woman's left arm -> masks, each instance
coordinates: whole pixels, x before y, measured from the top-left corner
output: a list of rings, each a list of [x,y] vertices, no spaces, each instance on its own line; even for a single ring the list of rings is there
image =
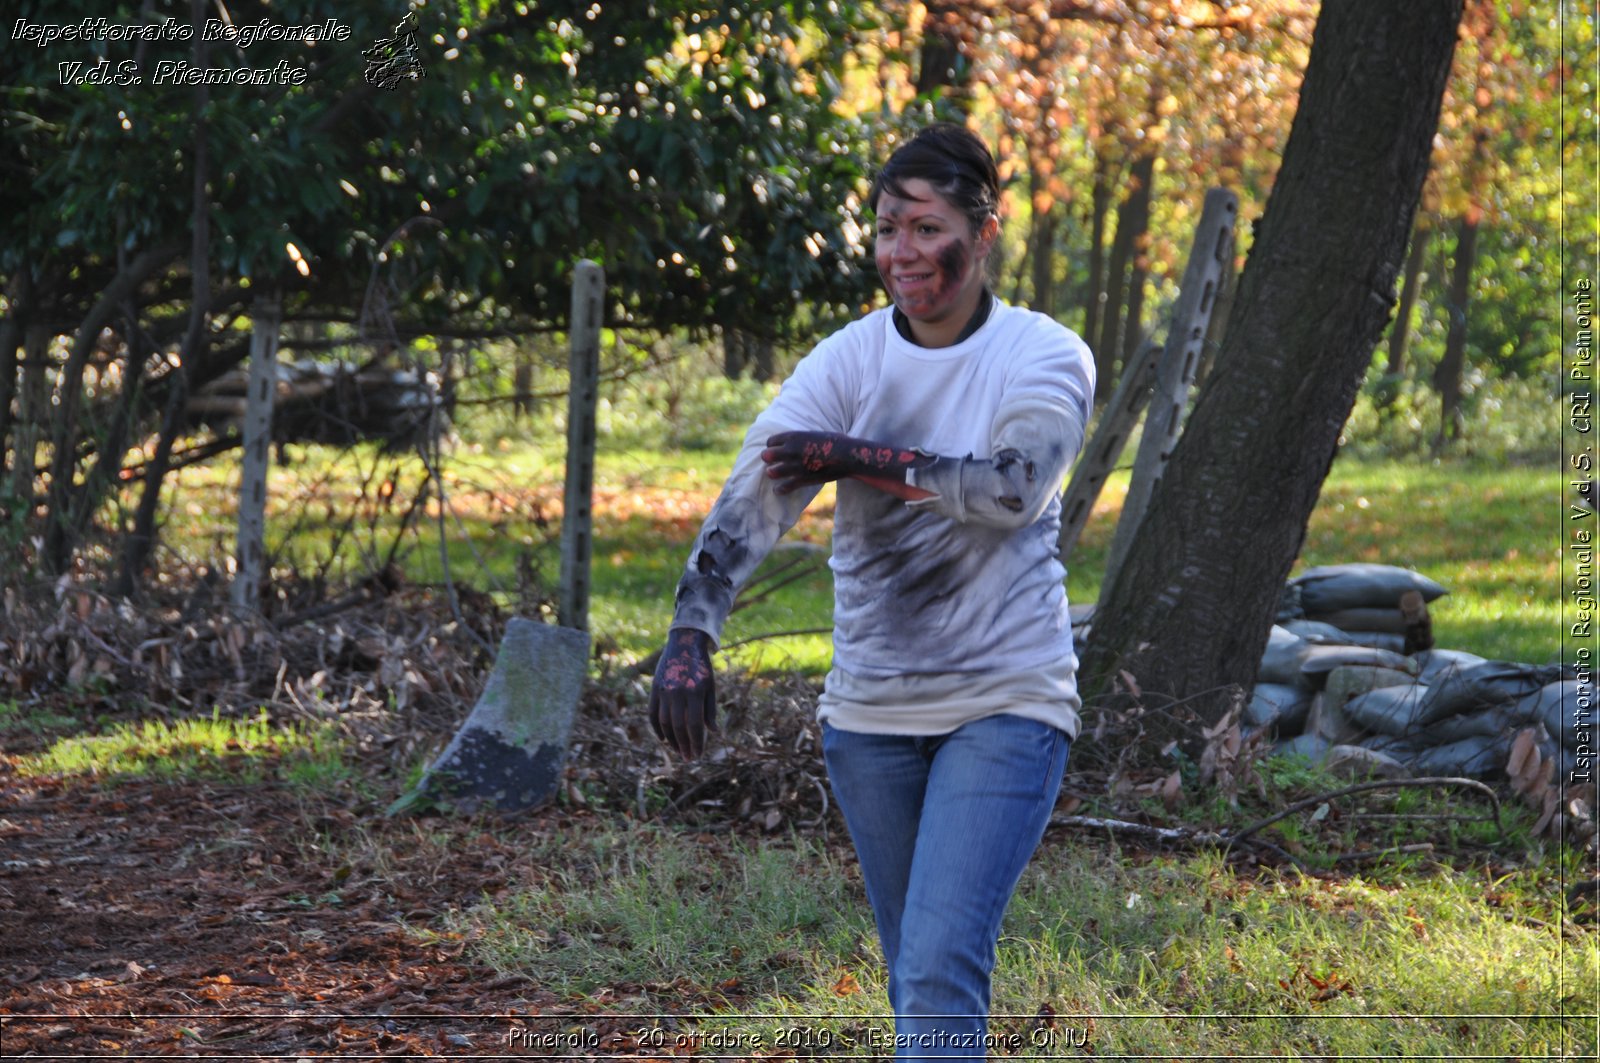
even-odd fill
[[[1058,491],[1082,444],[1094,388],[1094,366],[1086,345],[1062,328],[1047,352],[1027,360],[1009,383],[992,422],[990,457],[937,455],[902,443],[869,440],[822,432],[785,432],[770,437],[761,456],[779,494],[837,479],[852,478],[957,521],[1011,529],[1026,527],[1039,519]]]

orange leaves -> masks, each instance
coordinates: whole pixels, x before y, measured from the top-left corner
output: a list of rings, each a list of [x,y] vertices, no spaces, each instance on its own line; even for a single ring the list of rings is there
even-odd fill
[[[1278,978],[1278,984],[1283,990],[1293,996],[1315,1004],[1325,1003],[1342,995],[1354,992],[1354,986],[1338,972],[1337,967],[1331,966],[1322,969],[1320,974],[1302,964],[1288,979]]]
[[[846,971],[841,974],[831,988],[834,995],[840,997],[848,997],[861,992],[861,988],[855,976],[850,972]]]

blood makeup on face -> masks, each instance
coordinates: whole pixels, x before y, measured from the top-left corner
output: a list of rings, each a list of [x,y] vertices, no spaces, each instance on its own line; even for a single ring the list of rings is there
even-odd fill
[[[936,317],[958,299],[971,258],[966,243],[958,236],[951,236],[947,242],[933,251],[930,264],[933,268],[933,275],[929,281],[912,286],[901,286],[893,277],[894,266],[880,264],[880,273],[891,296],[898,307],[909,316],[915,318]]]
[[[910,199],[886,194],[880,204],[880,225],[875,260],[881,277],[896,306],[914,320],[933,321],[942,318],[964,300],[972,278],[974,248],[966,217],[936,194],[923,180],[907,181]]]

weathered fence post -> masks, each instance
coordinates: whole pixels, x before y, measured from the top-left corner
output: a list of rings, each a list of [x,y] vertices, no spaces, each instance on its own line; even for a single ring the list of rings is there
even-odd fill
[[[1237,194],[1223,188],[1207,192],[1167,338],[1158,364],[1145,426],[1136,455],[1128,492],[1112,542],[1102,586],[1109,587],[1129,549],[1178,438],[1188,397],[1202,356],[1207,328],[1226,269],[1231,259],[1238,208]]]
[[[605,284],[603,268],[587,258],[578,263],[574,279],[569,337],[570,371],[568,414],[568,443],[561,546],[561,569],[558,616],[560,625],[587,631],[592,543],[592,491],[594,477],[599,366],[599,346]]]
[[[1058,555],[1064,562],[1072,551],[1086,524],[1093,506],[1116,463],[1141,412],[1149,399],[1159,350],[1147,337],[1128,364],[1113,396],[1105,406],[1070,480],[1063,499],[1062,524],[1058,539]]]
[[[540,807],[558,795],[589,656],[588,616],[600,334],[604,296],[604,274],[599,264],[583,259],[575,268],[569,336],[570,364],[568,443],[562,534],[562,557],[557,626],[515,617],[508,625],[492,671],[480,698],[452,740],[412,791],[389,806],[391,815],[439,803],[469,812],[490,808],[515,814]]]
[[[237,570],[231,589],[231,602],[236,609],[255,611],[259,608],[259,594],[265,555],[265,495],[270,456],[273,411],[277,382],[276,360],[282,312],[277,293],[265,289],[257,295],[252,312],[252,331],[247,398],[242,427],[243,454],[237,533]]]

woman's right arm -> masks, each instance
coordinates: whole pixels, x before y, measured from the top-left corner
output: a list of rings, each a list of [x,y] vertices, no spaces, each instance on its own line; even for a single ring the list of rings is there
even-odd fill
[[[820,489],[820,484],[780,494],[777,483],[767,476],[761,455],[771,434],[786,430],[841,431],[849,424],[849,367],[834,344],[825,341],[799,364],[774,402],[751,427],[729,477],[693,545],[687,566],[676,589],[673,622],[653,683],[649,709],[651,724],[660,738],[690,760],[702,753],[706,728],[715,726],[715,698],[710,661],[737,593],[781,537],[795,522]]]

